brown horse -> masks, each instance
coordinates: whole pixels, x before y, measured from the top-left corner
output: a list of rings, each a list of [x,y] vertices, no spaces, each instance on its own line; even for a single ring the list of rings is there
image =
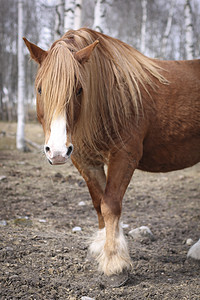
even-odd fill
[[[37,112],[38,118],[44,129],[45,139],[44,151],[50,164],[63,164],[72,153],[72,161],[86,181],[95,208],[98,216],[99,230],[91,244],[90,250],[98,262],[100,271],[108,276],[121,273],[130,267],[130,259],[126,242],[119,224],[122,207],[122,199],[135,169],[153,172],[167,172],[192,166],[200,161],[200,60],[182,61],[162,61],[148,58],[128,45],[118,40],[86,28],[75,31],[69,31],[60,39],[55,42],[47,52],[24,39],[31,56],[39,65],[39,69],[36,79],[37,101]],[[104,171],[104,163],[108,166],[107,175]],[[200,247],[198,251],[200,259]]]

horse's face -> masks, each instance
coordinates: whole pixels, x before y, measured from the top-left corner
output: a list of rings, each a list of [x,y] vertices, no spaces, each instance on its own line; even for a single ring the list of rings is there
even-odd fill
[[[64,112],[53,119],[50,123],[46,124],[46,119],[44,113],[42,109],[42,93],[37,95],[37,113],[38,119],[42,125],[43,127],[45,137],[44,152],[50,164],[54,165],[59,164],[64,164],[70,156],[73,150],[73,145],[68,141],[66,125],[66,113]]]
[[[70,156],[73,150],[73,146],[70,142],[70,139],[67,133],[67,129],[70,123],[67,119],[68,112],[66,111],[68,96],[66,96],[69,92],[71,101],[73,101],[73,109],[75,112],[76,101],[80,96],[80,86],[72,87],[70,93],[65,86],[68,78],[61,76],[59,72],[55,74],[53,73],[47,74],[43,70],[45,65],[47,70],[49,70],[48,62],[49,52],[45,51],[28,41],[24,38],[25,43],[29,51],[31,56],[40,66],[38,73],[43,74],[41,80],[36,84],[37,92],[37,114],[39,122],[42,124],[45,136],[44,151],[49,162],[53,165],[60,164],[64,164]],[[92,44],[74,53],[74,58],[81,64],[85,63],[89,58],[94,48],[98,43],[98,40]],[[76,113],[73,112],[73,118],[76,118]],[[51,94],[56,94],[54,99]],[[58,84],[54,84],[56,80]],[[50,75],[48,79],[46,78]]]
[[[48,93],[46,93],[45,88],[43,90],[43,86],[42,81],[37,89],[37,116],[39,121],[42,125],[45,137],[44,152],[50,164],[55,165],[60,164],[64,164],[70,156],[73,150],[73,146],[70,142],[70,140],[67,134],[67,121],[66,116],[67,114],[65,106],[59,113],[56,113],[57,109],[57,106],[54,106],[53,113],[46,108],[45,110],[45,102],[47,107],[48,99]]]

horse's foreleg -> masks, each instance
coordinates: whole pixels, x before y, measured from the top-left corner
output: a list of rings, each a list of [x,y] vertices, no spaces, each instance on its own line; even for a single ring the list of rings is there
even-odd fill
[[[101,210],[101,201],[105,190],[106,182],[106,177],[103,166],[99,166],[97,167],[93,167],[88,170],[87,170],[86,174],[88,175],[84,176],[84,177],[90,193],[92,199],[93,205],[97,213],[98,219],[99,228],[100,230],[104,228],[106,226],[105,225]]]
[[[97,213],[98,219],[99,229],[101,229],[105,227],[104,221],[103,218],[101,211],[101,200],[103,196],[105,190],[106,182],[106,176],[104,170],[104,165],[90,166],[90,164],[82,164],[84,163],[79,164],[77,161],[72,158],[73,163],[79,171],[85,180],[89,190],[93,203],[93,205]]]
[[[102,252],[105,242],[105,225],[101,210],[101,201],[103,197],[104,191],[105,193],[106,180],[106,176],[104,170],[104,166],[102,165],[92,166],[89,164],[78,164],[76,159],[76,161],[72,159],[73,163],[79,171],[85,180],[89,190],[93,203],[93,205],[97,213],[98,219],[98,223],[99,229],[90,240],[90,244],[89,249],[90,255],[91,255],[96,258]]]
[[[99,264],[99,268],[104,274],[108,276],[121,273],[124,269],[128,269],[131,265],[131,261],[129,255],[127,244],[125,238],[123,234],[122,228],[120,228],[119,220],[121,215],[122,205],[122,200],[135,168],[136,168],[137,162],[132,160],[123,153],[118,152],[117,154],[110,158],[108,169],[107,182],[105,193],[102,200],[101,205],[101,209],[105,224],[106,230],[106,238],[104,246],[101,252],[97,258]]]
[[[103,166],[99,166],[97,167],[93,167],[88,169],[85,172],[86,175],[84,177],[88,187],[93,203],[95,209],[97,213],[98,219],[99,229],[90,240],[89,253],[94,257],[98,257],[101,252],[102,252],[104,246],[105,240],[105,226],[104,219],[102,215],[101,206],[101,202],[105,191],[106,181],[106,177]]]

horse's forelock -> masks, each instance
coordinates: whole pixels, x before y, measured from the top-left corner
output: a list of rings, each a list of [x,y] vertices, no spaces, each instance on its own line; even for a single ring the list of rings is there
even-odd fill
[[[41,87],[41,97],[38,97],[38,101],[42,101],[43,111],[44,109],[45,125],[46,128],[50,128],[51,121],[59,115],[65,113],[66,106],[70,101],[73,96],[76,86],[76,81],[79,73],[78,71],[78,65],[73,55],[73,51],[71,51],[65,41],[59,40],[52,46],[45,60],[38,71],[36,79],[36,91]]]

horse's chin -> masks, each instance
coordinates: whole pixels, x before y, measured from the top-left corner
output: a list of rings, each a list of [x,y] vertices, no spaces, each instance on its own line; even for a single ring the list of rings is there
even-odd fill
[[[62,165],[66,163],[68,158],[63,159],[61,160],[62,159],[56,160],[52,160],[48,159],[48,162],[52,165]]]

